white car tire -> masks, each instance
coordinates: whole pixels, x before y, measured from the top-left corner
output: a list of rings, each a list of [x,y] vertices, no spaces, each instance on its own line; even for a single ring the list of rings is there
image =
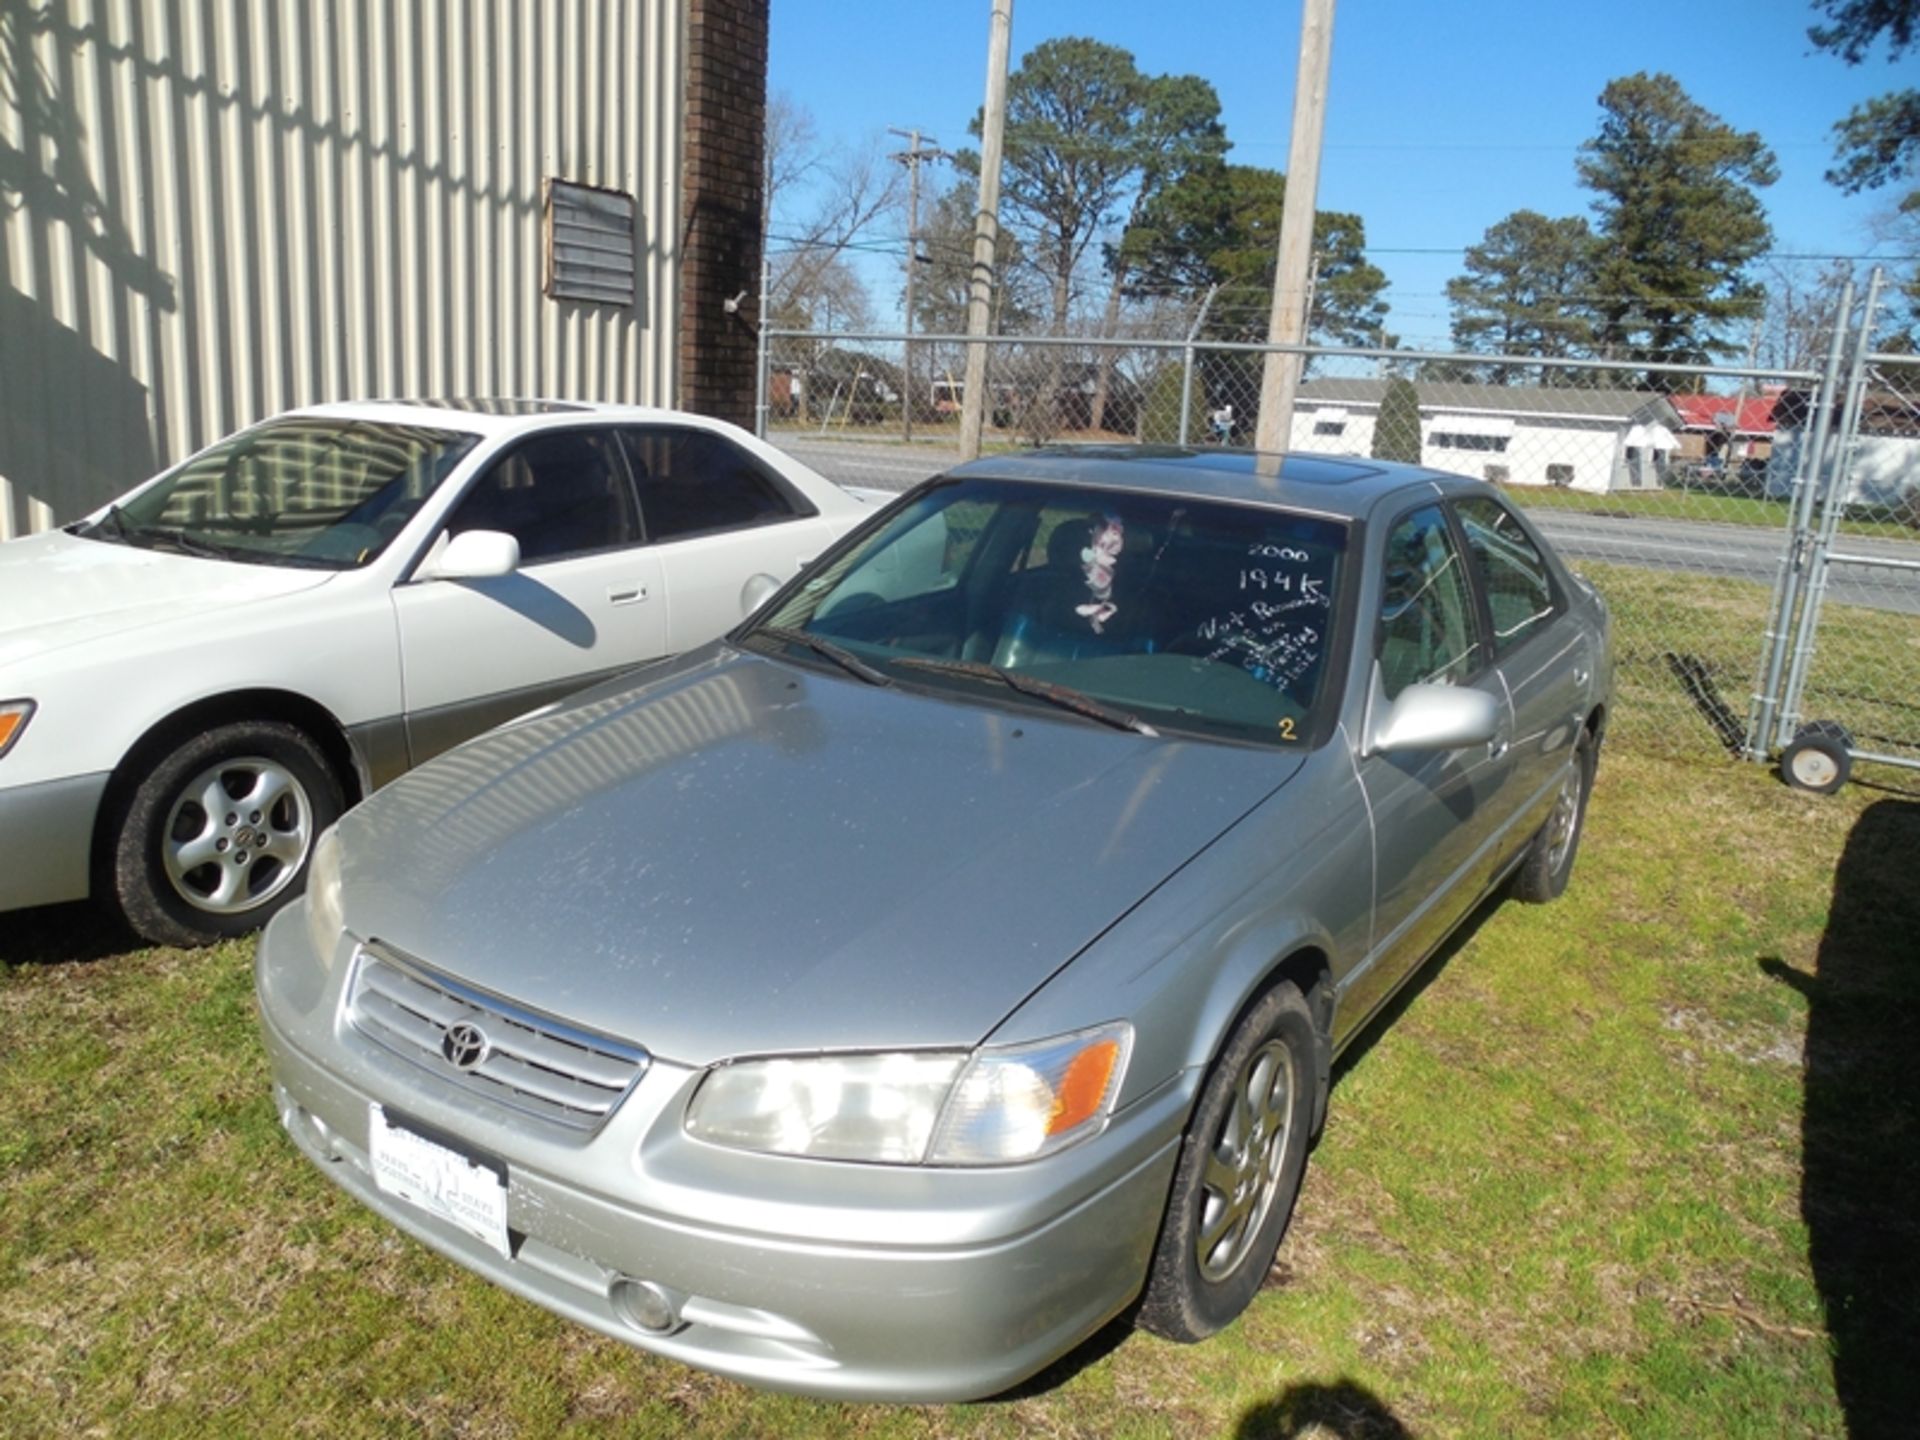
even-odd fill
[[[314,842],[345,808],[341,785],[318,746],[300,729],[278,721],[245,721],[220,726],[187,739],[154,765],[134,790],[113,836],[110,858],[113,896],[129,925],[148,941],[177,946],[201,946],[255,930],[302,890]]]

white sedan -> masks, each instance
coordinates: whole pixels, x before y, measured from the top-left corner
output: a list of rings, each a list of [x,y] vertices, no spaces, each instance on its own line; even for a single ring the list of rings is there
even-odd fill
[[[711,641],[869,510],[855,497],[737,428],[680,412],[557,402],[345,403],[290,412],[232,436],[66,529],[0,544],[0,911],[101,894],[149,940],[199,944],[256,927],[300,890],[315,838],[347,807],[396,775],[470,736],[616,672]]]

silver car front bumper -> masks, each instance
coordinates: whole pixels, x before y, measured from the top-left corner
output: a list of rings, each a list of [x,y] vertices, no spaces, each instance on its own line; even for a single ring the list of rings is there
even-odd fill
[[[281,915],[262,938],[256,972],[280,1118],[299,1148],[352,1196],[439,1252],[524,1297],[607,1335],[708,1370],[772,1388],[839,1399],[943,1401],[995,1394],[1035,1373],[1128,1306],[1143,1284],[1194,1082],[1185,1076],[1122,1113],[1098,1139],[1032,1165],[973,1171],[840,1164],[730,1152],[687,1139],[678,1121],[699,1072],[657,1061],[605,1125],[591,1137],[542,1135],[540,1126],[475,1103],[423,1071],[365,1044],[338,1017],[343,977],[327,973],[307,944],[302,902]],[[369,1106],[377,1102],[506,1165],[511,1258],[375,1186],[367,1156]],[[664,1334],[641,1329],[613,1298],[621,1280],[646,1282],[674,1300],[678,1324]]]

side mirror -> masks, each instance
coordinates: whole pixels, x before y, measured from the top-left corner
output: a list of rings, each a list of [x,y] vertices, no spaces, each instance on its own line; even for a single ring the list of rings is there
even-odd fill
[[[503,532],[484,530],[471,530],[450,537],[436,555],[430,556],[417,573],[416,578],[453,580],[494,578],[512,574],[519,568],[520,554],[517,538]]]
[[[780,588],[781,582],[773,576],[762,572],[752,576],[743,584],[740,594],[741,614],[744,619],[753,614]]]
[[[1493,696],[1481,690],[1446,685],[1410,684],[1388,704],[1376,665],[1368,712],[1367,735],[1362,755],[1407,752],[1453,750],[1493,743],[1499,729],[1499,706]]]

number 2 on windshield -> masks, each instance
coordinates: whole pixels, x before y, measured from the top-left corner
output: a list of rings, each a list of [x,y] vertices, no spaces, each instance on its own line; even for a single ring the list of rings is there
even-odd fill
[[[1292,717],[1281,717],[1278,722],[1278,729],[1282,739],[1291,741],[1296,738],[1295,731],[1295,723]]]

